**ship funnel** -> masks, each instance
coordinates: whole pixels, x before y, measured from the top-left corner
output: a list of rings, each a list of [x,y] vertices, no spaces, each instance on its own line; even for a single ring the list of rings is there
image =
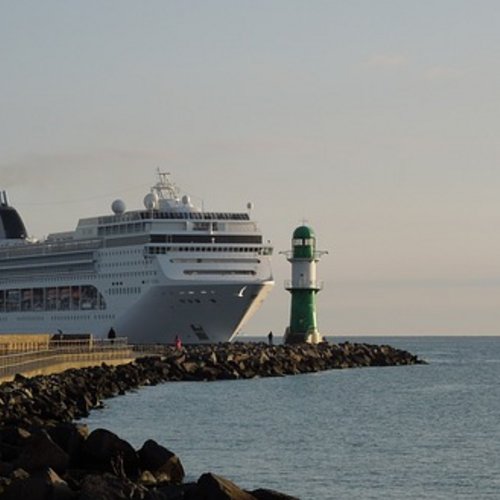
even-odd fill
[[[27,235],[27,231],[21,218],[17,211],[14,207],[9,206],[7,194],[5,190],[0,190],[0,240],[13,240],[17,239],[22,240],[26,239]]]

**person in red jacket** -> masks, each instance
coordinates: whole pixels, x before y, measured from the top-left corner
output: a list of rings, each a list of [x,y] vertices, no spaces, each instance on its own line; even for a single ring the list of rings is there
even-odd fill
[[[179,336],[177,335],[176,334],[175,341],[175,346],[177,350],[182,350],[182,342]]]

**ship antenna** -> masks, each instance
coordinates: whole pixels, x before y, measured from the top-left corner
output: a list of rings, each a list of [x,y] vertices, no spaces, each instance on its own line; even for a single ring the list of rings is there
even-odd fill
[[[170,181],[168,178],[169,174],[170,175],[172,174],[169,172],[161,171],[159,167],[157,167],[157,174],[159,178],[159,184],[164,185],[166,185],[170,183]]]
[[[152,189],[152,191],[156,191],[160,198],[166,199],[165,198],[164,192],[167,196],[166,197],[168,199],[178,199],[179,195],[179,190],[169,177],[172,174],[169,172],[161,171],[159,167],[157,167],[157,173],[159,180],[156,185]]]

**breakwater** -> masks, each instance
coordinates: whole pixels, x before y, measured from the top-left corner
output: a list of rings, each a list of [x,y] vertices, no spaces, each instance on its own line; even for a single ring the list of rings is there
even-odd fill
[[[13,382],[0,386],[0,450],[2,462],[0,466],[0,487],[4,489],[4,498],[48,498],[56,490],[59,498],[149,498],[153,499],[184,498],[291,498],[264,490],[244,492],[228,481],[209,474],[201,476],[197,483],[183,484],[184,473],[179,458],[158,443],[146,442],[138,451],[109,431],[97,430],[89,434],[86,428],[73,422],[102,404],[102,400],[141,386],[176,380],[207,380],[248,378],[258,376],[277,376],[353,366],[380,366],[418,363],[418,359],[410,354],[384,346],[345,343],[341,345],[299,346],[283,346],[269,347],[262,344],[242,344],[188,347],[182,352],[167,347],[163,348],[160,356],[140,359],[131,364],[115,367],[105,366],[67,371],[61,374],[27,379],[18,375]]]

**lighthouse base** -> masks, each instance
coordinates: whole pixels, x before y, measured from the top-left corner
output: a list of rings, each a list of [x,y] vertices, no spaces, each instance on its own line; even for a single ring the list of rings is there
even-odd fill
[[[288,326],[284,336],[284,344],[295,344],[304,343],[317,344],[322,342],[323,338],[320,333],[316,330],[310,330],[306,332],[292,332]]]

